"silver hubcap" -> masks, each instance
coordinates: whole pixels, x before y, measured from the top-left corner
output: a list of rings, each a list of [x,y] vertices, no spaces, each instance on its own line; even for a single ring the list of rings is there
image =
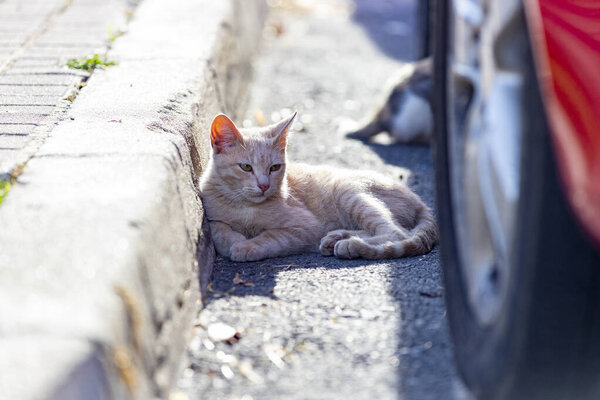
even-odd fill
[[[450,50],[448,56],[448,141],[453,212],[463,277],[471,309],[482,324],[487,324],[494,320],[505,298],[510,269],[510,257],[516,221],[516,210],[520,192],[520,178],[524,67],[523,52],[524,28],[521,22],[521,6],[518,0],[493,0],[486,2],[475,0],[454,0],[450,9]]]

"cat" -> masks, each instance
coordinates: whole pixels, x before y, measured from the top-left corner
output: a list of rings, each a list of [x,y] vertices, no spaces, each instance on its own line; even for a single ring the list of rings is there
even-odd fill
[[[433,130],[433,115],[430,102],[432,87],[432,58],[426,58],[416,62],[405,64],[387,84],[379,104],[369,117],[365,119],[359,124],[360,128],[348,133],[347,137],[363,140],[367,140],[381,132],[387,132],[396,143],[428,144],[432,138]]]
[[[234,261],[253,261],[319,250],[325,256],[333,255],[342,259],[386,259],[428,253],[437,242],[437,230],[431,210],[409,189],[399,182],[375,172],[357,171],[287,162],[286,152],[288,132],[296,113],[290,117],[268,127],[240,129],[223,113],[215,117],[210,127],[211,157],[200,181],[200,191],[214,244],[218,253]]]

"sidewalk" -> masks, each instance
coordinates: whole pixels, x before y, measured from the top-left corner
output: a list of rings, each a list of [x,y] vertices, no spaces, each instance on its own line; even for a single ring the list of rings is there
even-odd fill
[[[7,1],[0,4],[0,174],[13,182],[0,207],[0,399],[147,399],[168,397],[200,301],[199,295],[212,271],[214,252],[206,231],[195,183],[208,155],[206,128],[214,114],[224,111],[235,115],[243,104],[251,58],[259,41],[266,6],[259,0],[143,0],[133,12],[126,0]],[[103,53],[109,45],[109,25],[119,30],[131,16],[125,33],[112,42],[106,57],[117,64],[91,73],[64,68],[65,60]]]
[[[37,150],[56,122],[63,118],[69,104],[68,98],[73,99],[77,93],[81,83],[89,77],[89,72],[68,68],[65,63],[70,59],[84,59],[94,54],[105,54],[114,37],[125,25],[128,18],[134,11],[133,3],[127,0],[109,1],[78,1],[50,0],[43,2],[36,0],[8,0],[0,3],[0,114],[0,175],[5,175],[14,170],[16,166],[27,161]]]

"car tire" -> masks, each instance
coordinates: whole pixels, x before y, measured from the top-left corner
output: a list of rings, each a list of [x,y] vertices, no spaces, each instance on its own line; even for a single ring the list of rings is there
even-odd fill
[[[562,191],[535,72],[531,48],[527,45],[528,71],[525,82],[525,114],[522,139],[520,195],[517,208],[518,227],[514,236],[513,250],[509,261],[511,270],[505,299],[493,321],[483,324],[479,322],[469,305],[458,241],[452,202],[448,140],[447,58],[450,34],[448,17],[451,1],[436,1],[434,12],[434,82],[433,105],[435,122],[434,156],[436,167],[436,186],[443,271],[449,322],[458,369],[466,384],[478,399],[600,399],[600,257],[573,218]]]

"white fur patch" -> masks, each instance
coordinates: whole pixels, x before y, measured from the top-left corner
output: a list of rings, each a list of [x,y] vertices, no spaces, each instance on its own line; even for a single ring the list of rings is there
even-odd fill
[[[425,140],[430,136],[433,125],[433,117],[429,103],[424,99],[416,95],[409,92],[405,92],[405,96],[401,111],[392,117],[391,128],[393,136],[398,140],[404,142],[409,142],[415,140]]]

